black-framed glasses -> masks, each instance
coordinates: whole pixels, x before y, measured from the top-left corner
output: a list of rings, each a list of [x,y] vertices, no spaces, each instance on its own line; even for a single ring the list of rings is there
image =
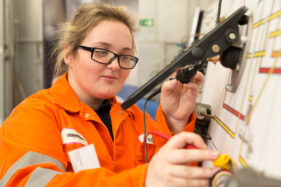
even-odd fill
[[[137,63],[138,62],[138,58],[134,56],[128,55],[119,55],[109,50],[101,48],[92,47],[88,47],[80,45],[78,47],[84,50],[92,52],[91,53],[91,59],[96,62],[103,64],[111,64],[116,57],[118,58],[118,63],[120,68],[125,69],[133,69]]]

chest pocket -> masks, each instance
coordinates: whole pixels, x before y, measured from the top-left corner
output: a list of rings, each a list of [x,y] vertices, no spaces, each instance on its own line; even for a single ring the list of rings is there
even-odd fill
[[[138,147],[138,151],[136,157],[137,155],[137,161],[136,165],[145,163],[145,150],[144,143],[139,142]],[[149,162],[155,153],[156,147],[156,145],[148,143],[147,144],[147,152],[148,162]]]
[[[68,163],[67,167],[67,171],[73,171],[72,167],[68,153],[68,152],[82,147],[88,144],[85,138],[78,132],[73,128],[63,128],[61,131],[61,136],[63,144],[63,151],[64,149],[65,158],[66,158]]]
[[[72,164],[71,163],[68,153],[68,152],[82,147],[85,145],[77,144],[67,144],[63,146],[65,157],[67,161],[67,171],[73,172]]]

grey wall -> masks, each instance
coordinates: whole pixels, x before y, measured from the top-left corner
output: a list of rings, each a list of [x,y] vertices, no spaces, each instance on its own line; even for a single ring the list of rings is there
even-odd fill
[[[14,72],[15,82],[15,105],[25,96],[28,96],[39,90],[43,88],[43,23],[43,0],[14,0],[14,20],[15,54]],[[24,96],[22,92],[19,85],[21,85],[23,89],[25,95]]]
[[[52,37],[59,23],[71,17],[78,6],[83,3],[92,0],[0,0],[1,17],[0,24],[0,118],[9,114],[14,106],[26,97],[49,85],[49,77],[45,75],[44,65],[52,63],[51,59],[45,56],[50,50],[50,46],[45,46],[49,51],[44,50],[44,42]],[[184,39],[189,34],[193,18],[195,7],[200,6],[204,9],[218,0],[118,0],[94,0],[117,5],[124,5],[135,14],[137,19],[150,18],[154,19],[155,23],[153,27],[145,27],[139,26],[139,31],[136,35],[136,39],[138,54],[140,59],[138,67],[132,73],[128,80],[129,84],[134,84],[140,86],[165,66],[170,63],[177,54],[180,49],[175,45]],[[5,52],[3,46],[5,42]],[[3,24],[3,16],[5,21]]]
[[[0,35],[0,125],[1,125],[4,118],[4,83],[4,40],[3,42],[4,38],[4,14],[3,16],[4,10],[4,1],[2,0],[0,0]]]
[[[138,35],[139,41],[139,47],[138,47],[140,62],[138,84],[139,86],[143,84],[164,67],[170,63],[177,56],[181,49],[177,44],[184,41],[188,41],[194,15],[196,7],[201,7],[202,10],[218,1],[216,0],[148,0],[141,0],[139,3],[139,19],[150,18],[154,20],[154,26],[148,27],[140,26],[140,31]]]

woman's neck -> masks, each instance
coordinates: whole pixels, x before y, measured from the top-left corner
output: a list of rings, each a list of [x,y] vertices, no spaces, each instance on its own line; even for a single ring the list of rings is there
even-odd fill
[[[102,104],[104,100],[104,99],[95,98],[86,93],[77,83],[76,81],[71,78],[72,77],[68,75],[67,79],[71,87],[74,91],[78,98],[80,102],[82,102],[90,106],[93,110],[97,110]]]
[[[104,101],[105,100],[99,99],[91,99],[93,100],[89,103],[85,103],[88,105],[94,110],[96,111],[102,104]]]

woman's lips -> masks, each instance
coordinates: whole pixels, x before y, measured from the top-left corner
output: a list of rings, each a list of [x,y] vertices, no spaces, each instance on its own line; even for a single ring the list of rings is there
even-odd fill
[[[118,79],[117,78],[116,76],[108,75],[103,75],[102,78],[103,78],[107,81],[112,82]]]
[[[103,75],[105,76],[101,76],[109,79],[117,79],[117,77],[116,76],[108,75]]]

